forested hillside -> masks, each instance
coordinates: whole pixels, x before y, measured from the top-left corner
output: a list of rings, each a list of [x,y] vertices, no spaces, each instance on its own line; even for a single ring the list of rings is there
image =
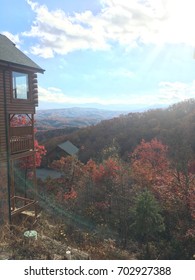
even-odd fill
[[[157,109],[139,113],[132,113],[108,120],[105,120],[94,126],[90,126],[78,130],[74,132],[63,135],[63,130],[58,130],[51,132],[53,137],[48,137],[48,135],[42,136],[39,133],[39,139],[49,152],[53,148],[58,144],[66,140],[70,140],[75,145],[80,148],[80,153],[79,157],[81,161],[86,162],[91,158],[101,161],[102,150],[113,145],[113,140],[120,154],[123,159],[127,160],[130,152],[144,139],[148,141],[156,137],[157,138],[170,147],[170,150],[174,150],[179,149],[180,146],[184,146],[188,147],[187,149],[194,153],[195,151],[195,99],[191,99],[171,106],[167,109]]]
[[[165,110],[153,110],[142,113],[133,113],[110,120],[102,122],[96,126],[84,128],[65,136],[60,136],[45,142],[47,149],[51,148],[61,141],[68,139],[80,147],[80,159],[68,156],[52,162],[50,167],[61,173],[62,177],[54,178],[50,177],[38,181],[39,197],[41,208],[50,213],[58,224],[55,239],[65,242],[69,237],[75,246],[87,252],[95,259],[121,259],[125,258],[148,259],[193,259],[195,255],[194,247],[195,237],[195,100],[190,100],[172,106]]]

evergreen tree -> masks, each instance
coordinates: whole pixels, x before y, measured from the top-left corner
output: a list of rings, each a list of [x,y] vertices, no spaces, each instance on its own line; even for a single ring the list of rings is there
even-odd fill
[[[146,189],[137,196],[134,211],[134,217],[135,221],[133,225],[136,238],[146,245],[146,258],[150,257],[149,246],[149,242],[154,240],[158,233],[159,233],[165,230],[163,218],[160,212],[160,208],[158,203],[155,199],[151,192]]]

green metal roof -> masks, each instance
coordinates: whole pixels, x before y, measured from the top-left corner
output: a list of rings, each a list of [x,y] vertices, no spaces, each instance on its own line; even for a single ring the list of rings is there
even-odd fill
[[[77,154],[79,150],[78,148],[69,141],[67,141],[63,143],[58,145],[58,147],[59,147],[63,150],[68,154],[72,156]]]
[[[21,51],[17,48],[13,42],[4,35],[0,34],[0,61],[4,62],[10,65],[15,66],[17,65],[30,68],[33,69],[37,72],[43,73],[45,71],[40,67],[27,56]]]

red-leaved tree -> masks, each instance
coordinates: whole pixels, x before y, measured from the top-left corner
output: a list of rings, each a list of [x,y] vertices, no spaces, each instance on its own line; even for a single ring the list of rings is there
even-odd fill
[[[20,163],[21,168],[26,169],[31,169],[34,165],[34,159],[35,161],[35,167],[39,167],[41,163],[42,157],[46,154],[46,150],[44,146],[39,144],[37,140],[35,138],[34,143],[35,157],[29,156],[24,159],[26,160],[21,160]],[[30,126],[32,125],[32,120],[28,117],[25,115],[15,115],[11,120],[11,124],[10,122],[11,127],[15,127]],[[34,127],[34,132],[36,135],[36,130]]]
[[[165,210],[171,213],[179,213],[178,218],[178,226],[185,228],[186,233],[190,232],[194,234],[195,232],[191,226],[195,218],[195,193],[194,174],[190,172],[194,170],[190,167],[188,173],[186,177],[186,170],[182,170],[178,171],[170,163],[168,156],[168,147],[161,142],[156,139],[152,139],[149,143],[143,140],[141,142],[135,149],[131,155],[131,166],[133,174],[135,181],[143,187],[149,188],[161,202]],[[189,165],[191,167],[190,162]]]
[[[168,147],[160,141],[155,138],[148,142],[144,140],[137,146],[131,155],[131,166],[133,173],[134,178],[142,185],[146,186],[147,185],[162,185],[166,184],[171,178],[170,169],[170,165],[169,161],[167,157]]]

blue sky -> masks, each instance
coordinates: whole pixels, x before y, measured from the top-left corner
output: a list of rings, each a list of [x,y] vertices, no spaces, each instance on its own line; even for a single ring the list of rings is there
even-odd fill
[[[195,0],[189,0],[71,0],[36,0],[1,0],[0,33],[7,35],[16,45],[46,71],[44,75],[39,74],[39,108],[60,108],[71,106],[85,105],[89,107],[101,105],[123,108],[127,106],[131,109],[153,106],[166,106],[187,99],[195,97],[195,62],[194,58],[195,38]]]

